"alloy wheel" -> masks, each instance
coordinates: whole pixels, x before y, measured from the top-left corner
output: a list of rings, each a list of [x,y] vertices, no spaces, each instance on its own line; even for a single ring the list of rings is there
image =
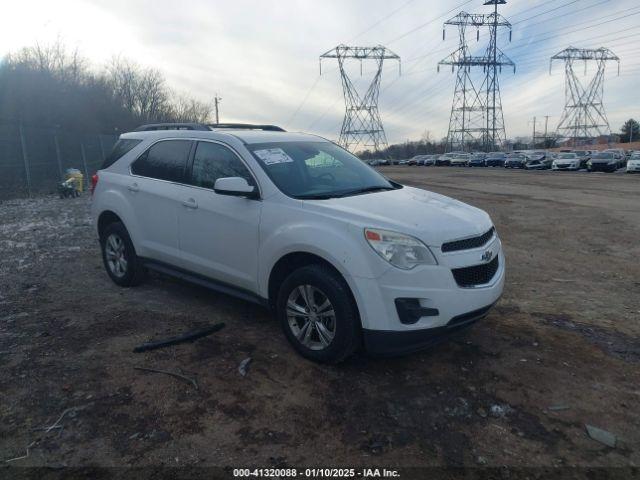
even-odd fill
[[[290,294],[287,301],[286,312],[288,323],[292,332],[301,344],[312,350],[322,350],[328,347],[333,340],[336,332],[336,316],[334,308],[327,296],[319,289],[311,285],[299,285]]]
[[[123,240],[119,235],[112,233],[107,238],[105,244],[105,254],[110,271],[118,278],[124,277],[127,272],[128,264],[125,255],[125,244]]]

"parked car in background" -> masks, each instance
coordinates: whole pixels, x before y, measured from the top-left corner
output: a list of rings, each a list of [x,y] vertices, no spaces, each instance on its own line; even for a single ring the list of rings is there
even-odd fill
[[[451,158],[450,163],[451,166],[461,166],[463,167],[468,165],[469,159],[469,154],[459,154]]]
[[[443,155],[438,156],[435,161],[435,166],[449,166],[450,164],[450,157],[447,157],[449,156],[443,154]]]
[[[485,317],[502,294],[505,276],[505,260],[500,239],[488,213],[446,196],[392,182],[347,151],[315,135],[288,133],[276,126],[247,125],[224,128],[194,124],[193,130],[179,130],[180,124],[149,125],[121,136],[113,152],[93,178],[92,215],[106,273],[117,286],[130,287],[143,283],[148,268],[271,308],[289,342],[298,353],[312,361],[334,363],[344,360],[362,346],[371,353],[394,354],[417,351]]]
[[[628,161],[627,160],[626,171],[628,173],[640,173],[640,152],[636,152],[632,153]]]
[[[612,151],[604,151],[593,154],[587,165],[590,172],[598,171],[609,172],[615,172],[620,166],[620,154]]]
[[[591,157],[592,152],[588,150],[574,150],[571,152],[576,154],[580,160],[580,168],[582,169],[586,169],[587,167],[587,163],[588,161]]]
[[[554,159],[550,155],[546,155],[542,156],[537,155],[533,158],[529,158],[525,165],[525,169],[530,170],[546,170],[551,169],[552,163]]]
[[[485,162],[486,154],[481,153],[477,153],[472,155],[469,159],[468,166],[471,167],[486,167]]]
[[[506,159],[506,154],[502,152],[490,152],[485,159],[485,167],[503,167]]]
[[[425,166],[434,166],[436,161],[437,155],[424,155],[422,161],[422,165]]]
[[[388,166],[390,165],[390,161],[387,159],[378,159],[377,161],[377,165],[380,166]]]
[[[622,149],[608,149],[603,151],[613,153],[617,161],[618,168],[622,168],[626,166],[626,160],[627,162],[625,151]]]
[[[525,168],[527,160],[526,156],[523,154],[509,154],[506,158],[504,164],[504,168],[516,168],[521,169]]]
[[[438,166],[450,166],[451,164],[451,160],[456,157],[460,155],[468,155],[464,152],[460,152],[458,151],[456,152],[452,152],[446,153],[437,157],[436,160],[435,165]]]
[[[580,170],[581,166],[581,160],[575,152],[569,153],[560,153],[556,159],[552,163],[552,171],[567,170],[571,170],[575,171]]]

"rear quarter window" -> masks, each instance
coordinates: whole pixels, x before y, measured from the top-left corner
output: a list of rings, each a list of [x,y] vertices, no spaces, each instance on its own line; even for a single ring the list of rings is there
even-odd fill
[[[119,139],[116,143],[112,149],[110,153],[105,159],[100,169],[104,169],[108,168],[125,155],[139,144],[140,144],[142,140],[136,139]]]

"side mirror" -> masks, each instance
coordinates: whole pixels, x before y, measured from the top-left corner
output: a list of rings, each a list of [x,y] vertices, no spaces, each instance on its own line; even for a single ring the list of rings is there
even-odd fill
[[[245,178],[238,177],[228,177],[217,179],[214,185],[214,192],[221,195],[244,197],[254,199],[258,199],[258,193],[256,187],[249,185]]]

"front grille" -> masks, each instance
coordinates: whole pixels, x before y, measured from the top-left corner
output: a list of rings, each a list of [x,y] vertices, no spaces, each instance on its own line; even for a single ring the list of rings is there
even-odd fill
[[[489,283],[493,278],[497,271],[499,266],[499,259],[497,255],[491,262],[485,264],[462,268],[452,269],[453,275],[459,287],[468,288]]]
[[[482,235],[477,237],[474,237],[456,241],[449,242],[443,244],[441,249],[443,253],[462,250],[466,250],[480,247],[486,244],[493,236],[495,232],[495,227],[492,227],[489,231]]]

